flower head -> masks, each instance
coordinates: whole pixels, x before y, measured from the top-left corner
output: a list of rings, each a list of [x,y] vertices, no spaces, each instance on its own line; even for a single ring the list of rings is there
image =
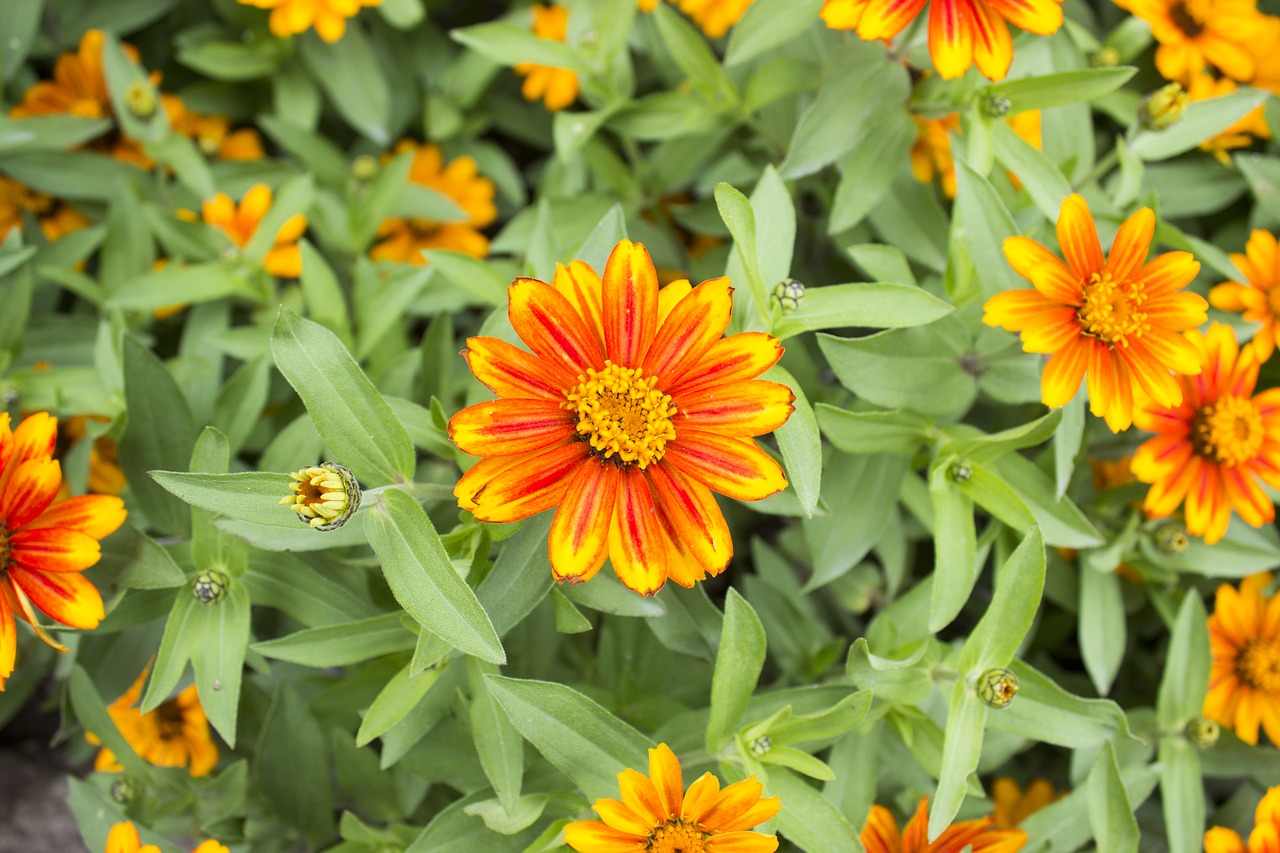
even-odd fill
[[[995,826],[1013,829],[1032,814],[1050,804],[1061,796],[1056,794],[1053,783],[1043,778],[1034,779],[1024,791],[1016,781],[1008,777],[999,777],[992,784],[991,795],[994,806],[994,816]]]
[[[1280,744],[1280,595],[1264,595],[1273,578],[1270,573],[1259,573],[1243,579],[1238,590],[1225,583],[1217,589],[1214,611],[1207,620],[1213,657],[1209,688],[1203,711],[1204,716],[1234,730],[1239,738],[1249,744],[1257,744],[1259,727],[1263,728],[1273,744]]]
[[[1270,139],[1271,133],[1265,118],[1263,105],[1259,105],[1228,128],[1201,143],[1200,149],[1211,154],[1227,167],[1232,166],[1228,151],[1249,146],[1255,138]],[[1237,84],[1228,78],[1216,79],[1208,73],[1194,75],[1186,90],[1191,103],[1224,96],[1237,90]]]
[[[787,486],[781,467],[752,440],[782,426],[792,411],[793,396],[786,385],[755,379],[782,356],[777,339],[757,332],[724,337],[733,304],[728,279],[719,278],[693,287],[685,280],[659,290],[656,272],[645,246],[624,241],[612,251],[602,279],[581,260],[557,268],[553,285],[519,278],[509,290],[509,318],[531,354],[495,338],[472,337],[464,354],[474,374],[501,398],[464,409],[450,420],[449,435],[464,452],[484,458],[461,478],[454,491],[461,505],[482,521],[507,523],[556,507],[548,544],[553,575],[562,582],[590,580],[608,557],[625,585],[642,594],[655,594],[669,577],[685,587],[723,570],[732,554],[732,540],[712,490],[739,500],[760,500]]]
[[[62,54],[56,61],[53,80],[37,82],[27,90],[22,101],[12,109],[11,114],[15,119],[44,115],[71,115],[92,119],[109,118],[114,114],[103,68],[104,33],[100,30],[91,29],[85,32],[76,51]],[[133,46],[124,45],[125,52],[135,61],[139,58]]]
[[[344,525],[358,510],[361,500],[361,491],[354,475],[343,466],[329,462],[303,469],[292,473],[291,494],[283,498],[279,503],[288,505],[297,515],[301,522],[321,531],[333,530]]]
[[[1187,84],[1210,65],[1237,81],[1247,81],[1255,74],[1255,61],[1249,47],[1260,31],[1263,16],[1256,10],[1256,0],[1115,0],[1116,4],[1149,24],[1153,35],[1159,44],[1155,57],[1156,67],[1165,78]]]
[[[1037,242],[1018,235],[1004,240],[1004,253],[1010,265],[1035,288],[1007,291],[992,297],[985,305],[984,323],[1020,333],[1025,351],[1052,355],[1042,373],[1042,400],[1049,407],[1063,406],[1073,397],[1087,374],[1091,412],[1104,418],[1114,433],[1132,424],[1135,392],[1139,390],[1163,405],[1176,406],[1182,401],[1182,388],[1169,372],[1199,374],[1202,354],[1177,332],[1198,326],[1206,320],[1207,302],[1197,294],[1181,291],[1199,272],[1199,264],[1187,252],[1169,252],[1146,262],[1156,220],[1150,208],[1141,209],[1121,225],[1105,261],[1090,210],[1082,198],[1074,193],[1063,202],[1056,230],[1066,264]]]
[[[890,811],[882,806],[874,805],[861,832],[860,838],[867,853],[959,853],[969,848],[974,853],[1013,853],[1022,849],[1028,838],[1027,833],[1019,829],[998,827],[994,818],[990,817],[953,824],[931,843],[928,839],[928,797],[921,800],[914,815],[902,830]]]
[[[50,638],[39,625],[33,606],[61,624],[84,630],[95,628],[105,614],[101,594],[81,573],[100,560],[100,540],[118,529],[127,516],[122,502],[117,496],[87,495],[57,500],[62,478],[60,464],[52,458],[55,445],[57,420],[43,412],[28,417],[13,431],[8,413],[0,413],[0,690],[13,671],[16,653],[16,616],[28,622],[46,643],[65,652],[65,648]]]
[[[1185,501],[1186,530],[1212,544],[1223,538],[1233,509],[1249,524],[1256,527],[1274,520],[1274,506],[1257,482],[1259,478],[1273,487],[1280,487],[1280,389],[1272,389],[1253,397],[1259,366],[1253,347],[1240,348],[1230,328],[1214,323],[1206,336],[1194,329],[1185,335],[1204,360],[1204,371],[1195,378],[1180,377],[1181,401],[1170,406],[1148,401],[1135,412],[1135,425],[1157,435],[1141,445],[1135,455],[1132,468],[1138,480],[1151,484],[1143,508],[1152,517],[1170,516]]]
[[[205,116],[190,110],[179,96],[167,93],[162,96],[162,102],[174,132],[192,140],[206,156],[225,161],[257,161],[265,158],[262,140],[257,131],[251,128],[231,130],[231,120],[223,116]]]
[[[268,22],[271,33],[279,38],[287,38],[313,28],[324,41],[335,44],[345,33],[348,19],[356,16],[362,7],[380,6],[383,0],[237,0],[243,5],[272,10]]]
[[[140,757],[158,766],[169,767],[186,767],[194,778],[208,775],[218,763],[219,751],[211,736],[208,721],[200,703],[195,685],[189,686],[148,713],[141,713],[137,706],[147,674],[145,668],[129,689],[108,707],[108,713],[126,741]],[[104,746],[95,760],[95,770],[102,772],[114,772],[122,769],[114,754]],[[95,736],[86,733],[86,738],[92,743],[100,743]]]
[[[1247,847],[1238,833],[1231,829],[1215,826],[1206,832],[1204,838],[1204,853],[1271,853],[1280,848],[1280,785],[1269,789],[1258,804],[1255,811],[1255,827],[1250,834]]]
[[[707,772],[684,791],[680,763],[666,744],[662,744],[649,751],[649,777],[629,768],[618,775],[622,799],[598,799],[593,807],[602,820],[573,822],[564,828],[566,844],[580,853],[631,853],[642,850],[656,853],[770,853],[778,848],[777,838],[748,830],[773,817],[781,807],[778,797],[761,798],[762,786],[753,776],[721,790],[718,778]]]
[[[24,212],[38,221],[41,232],[47,240],[54,241],[68,233],[88,227],[90,221],[65,202],[32,190],[16,180],[0,175],[0,242],[4,241],[13,228],[22,229]]]
[[[962,76],[974,63],[987,79],[998,80],[1005,78],[1013,59],[1014,49],[1008,23],[1038,35],[1054,34],[1063,23],[1061,0],[932,0],[929,13],[928,46],[935,69],[944,80]],[[820,15],[829,28],[855,30],[864,41],[894,38],[922,13],[927,0],[826,0]]]
[[[1251,342],[1260,363],[1269,359],[1280,340],[1280,325],[1276,322],[1280,315],[1280,250],[1274,235],[1264,230],[1254,230],[1249,237],[1243,254],[1232,253],[1230,258],[1248,282],[1228,281],[1215,286],[1209,293],[1209,303],[1219,310],[1242,313],[1245,320],[1261,324]]]
[[[137,828],[131,822],[122,822],[114,825],[110,831],[104,853],[160,853],[159,848],[154,845],[142,845]],[[193,853],[229,853],[228,849],[217,841],[207,839],[194,849]]]
[[[569,106],[577,99],[580,85],[577,73],[571,69],[540,65],[532,62],[522,62],[514,66],[515,72],[526,78],[521,88],[524,99],[531,101],[542,99],[548,110],[559,111]],[[540,38],[563,42],[567,38],[569,10],[564,5],[538,3],[532,6],[534,34]]]
[[[421,218],[396,217],[385,220],[378,229],[378,243],[369,251],[372,259],[426,264],[423,249],[448,249],[482,259],[488,254],[489,240],[480,230],[489,225],[498,217],[494,201],[495,187],[492,181],[478,174],[476,161],[471,156],[460,156],[445,164],[441,149],[434,144],[418,145],[405,139],[396,146],[396,154],[408,151],[414,153],[409,175],[410,181],[449,196],[467,215],[466,221],[438,222]]]
[[[225,193],[218,193],[202,205],[202,221],[226,234],[236,246],[243,248],[249,243],[272,204],[273,192],[265,183],[252,186],[237,206]],[[307,227],[306,217],[302,214],[294,214],[280,227],[276,235],[273,248],[266,254],[263,264],[267,271],[274,275],[284,277],[298,277],[301,273],[301,255],[297,242]]]

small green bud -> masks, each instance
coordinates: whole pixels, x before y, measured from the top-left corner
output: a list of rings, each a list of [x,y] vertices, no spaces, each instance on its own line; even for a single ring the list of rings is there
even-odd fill
[[[1108,68],[1117,66],[1120,62],[1120,54],[1116,48],[1109,46],[1104,46],[1090,57],[1090,64],[1096,68]]]
[[[757,757],[761,757],[768,753],[772,748],[772,740],[766,735],[762,735],[751,742],[749,748],[753,755]]]
[[[1214,746],[1218,740],[1221,728],[1218,722],[1202,716],[1193,719],[1187,723],[1184,729],[1184,735],[1187,741],[1199,749],[1208,749]]]
[[[978,696],[990,707],[994,709],[1004,709],[1011,705],[1019,689],[1019,682],[1017,676],[1010,670],[1003,668],[993,668],[985,672],[979,677],[975,689]]]
[[[206,570],[199,573],[193,581],[191,587],[193,596],[203,605],[211,605],[220,602],[225,596],[230,584],[230,580],[226,574],[218,570]]]
[[[780,305],[784,312],[789,312],[797,309],[804,297],[805,291],[805,285],[796,279],[787,279],[777,284],[773,289],[772,296]]]
[[[1161,526],[1155,533],[1155,543],[1158,550],[1162,553],[1169,555],[1175,555],[1183,553],[1189,545],[1189,538],[1186,528],[1182,523],[1174,521]]]
[[[1179,121],[1190,102],[1190,98],[1180,83],[1172,82],[1150,93],[1142,100],[1139,110],[1139,121],[1145,129],[1158,131],[1165,130]]]
[[[128,806],[136,799],[138,791],[136,783],[127,776],[120,776],[112,781],[110,788],[110,797],[116,803],[123,806]]]
[[[155,114],[157,107],[157,100],[154,90],[146,83],[140,80],[134,82],[127,87],[124,97],[127,108],[132,115],[143,120],[149,119]]]
[[[361,155],[354,160],[351,167],[353,176],[359,181],[367,181],[373,178],[379,170],[379,164],[377,158],[371,155]]]
[[[952,481],[958,484],[962,484],[968,482],[972,476],[972,466],[966,461],[957,461],[952,464],[948,471],[948,475]]]
[[[1012,108],[1012,104],[1009,98],[1005,95],[1001,93],[990,93],[983,98],[981,102],[980,107],[982,114],[990,118],[1001,118],[1007,115]]]

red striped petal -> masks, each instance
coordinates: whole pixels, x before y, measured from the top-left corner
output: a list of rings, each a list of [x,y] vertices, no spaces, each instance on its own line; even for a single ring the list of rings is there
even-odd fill
[[[6,597],[0,593],[0,691],[4,686],[4,680],[12,674],[15,665],[17,640],[16,633],[16,623]],[[7,586],[8,580],[0,580],[0,584]]]
[[[23,530],[13,534],[9,541],[11,558],[18,563],[34,571],[51,572],[75,572],[82,571],[97,563],[101,555],[99,544],[97,540],[83,533],[63,528]]]
[[[549,362],[497,338],[489,337],[473,337],[468,339],[467,348],[462,353],[475,377],[502,398],[539,398],[563,401],[566,389],[574,385],[577,377],[558,364]]]
[[[676,440],[667,445],[664,459],[683,473],[707,486],[712,490],[739,500],[752,501],[762,499],[785,489],[787,482],[780,465],[752,440],[727,437],[708,432],[687,431],[678,434]]]
[[[620,479],[613,519],[609,532],[609,554],[615,573],[627,587],[644,596],[654,595],[660,590],[667,578],[668,546],[644,472],[632,467],[620,470]],[[624,792],[623,799],[634,806],[634,801],[626,797]]]
[[[685,587],[709,573],[715,576],[725,569],[733,554],[733,542],[724,516],[708,488],[683,474],[673,466],[664,461],[647,469],[669,540],[692,560],[697,576],[690,578],[671,577]]]
[[[971,8],[971,0],[933,0],[930,5],[928,36],[929,52],[938,75],[943,79],[954,79],[962,76],[973,63],[974,45],[972,22],[975,16]]]
[[[11,466],[31,459],[49,459],[53,456],[57,431],[57,419],[45,412],[39,412],[25,418],[13,432],[13,451],[8,461]]]
[[[474,497],[499,473],[530,458],[534,453],[513,457],[489,457],[482,459],[465,472],[454,487],[453,494],[458,500],[459,507],[469,511],[475,511]]]
[[[764,435],[782,426],[793,411],[794,394],[786,385],[764,380],[748,380],[705,388],[699,391],[683,394],[673,400],[677,409],[676,421],[677,431],[688,428],[713,431],[723,435],[745,437]]]
[[[20,564],[10,566],[9,575],[14,584],[29,598],[34,605],[51,618],[65,625],[84,630],[94,629],[104,617],[103,603],[98,589],[80,573],[47,573],[30,570]]]
[[[624,240],[616,245],[606,264],[602,285],[602,300],[605,353],[613,363],[628,367],[636,367],[642,364],[657,331],[658,305],[658,284],[656,271],[645,245]]]
[[[566,266],[558,263],[553,281],[554,287],[564,296],[580,315],[602,351],[605,349],[602,315],[602,283],[600,277],[590,265],[580,260],[573,260]]]
[[[0,477],[2,477],[14,448],[14,439],[11,427],[11,419],[8,412],[0,412]]]
[[[535,353],[552,364],[561,365],[575,377],[587,367],[603,368],[604,354],[582,318],[567,299],[552,286],[534,279],[521,278],[509,287],[508,315],[513,327],[523,342]]]
[[[103,495],[82,495],[58,501],[52,504],[27,526],[27,530],[50,528],[62,528],[79,532],[100,540],[113,533],[122,525],[127,516],[123,501],[118,497]]]
[[[691,284],[686,278],[668,283],[659,290],[659,330],[666,321],[675,307],[692,289]]]
[[[761,332],[747,332],[716,340],[695,366],[666,392],[674,395],[689,392],[711,386],[755,378],[775,365],[782,356],[784,349],[776,338]]]
[[[560,403],[544,400],[516,399],[500,399],[467,407],[453,416],[448,425],[449,436],[460,449],[473,456],[509,456],[529,453],[566,440],[574,434],[576,422],[574,415],[563,408]]]
[[[553,575],[557,581],[581,582],[590,579],[602,566],[608,554],[608,536],[620,478],[620,469],[612,463],[589,460],[580,465],[570,481],[563,500],[556,511],[549,533],[548,546]]]
[[[18,463],[0,495],[0,521],[10,530],[17,530],[40,515],[55,499],[61,484],[61,472],[58,460],[32,459]]]
[[[663,388],[673,386],[704,356],[716,341],[721,339],[730,322],[733,289],[725,277],[704,282],[692,290],[675,305],[667,319],[659,329],[644,363],[644,375],[657,376],[657,386]]]
[[[1079,279],[1087,279],[1093,274],[1103,269],[1103,256],[1094,221],[1086,202],[1077,194],[1072,194],[1063,202],[1056,227],[1058,240],[1064,255],[1071,269]]]
[[[578,466],[588,460],[588,445],[583,442],[572,442],[530,456],[497,473],[471,497],[475,507],[472,511],[479,520],[489,522],[508,522],[522,519],[556,506],[563,500],[571,478]]]
[[[864,40],[876,40],[894,37],[919,15],[927,0],[873,0],[865,7],[857,26],[857,34]]]
[[[973,11],[974,59],[981,73],[990,80],[996,81],[1005,78],[1013,59],[1014,51],[1011,35],[1004,20],[995,10],[982,0],[976,0],[969,5]]]

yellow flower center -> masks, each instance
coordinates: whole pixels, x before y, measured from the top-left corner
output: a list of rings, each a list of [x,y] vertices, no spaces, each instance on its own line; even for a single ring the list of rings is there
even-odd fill
[[[1264,692],[1280,694],[1280,641],[1256,639],[1245,644],[1236,660],[1236,672],[1240,679],[1250,687]]]
[[[696,826],[678,819],[670,821],[659,827],[648,837],[644,850],[650,853],[704,853],[707,849],[705,843],[708,838],[708,834],[700,831]]]
[[[1228,395],[1200,410],[1193,421],[1192,438],[1194,449],[1201,456],[1228,467],[1240,465],[1252,459],[1258,454],[1265,436],[1265,432],[1261,416],[1251,399]]]
[[[1204,23],[1209,10],[1204,7],[1210,5],[1202,0],[1184,0],[1173,5],[1170,10],[1170,18],[1175,26],[1188,38],[1194,38],[1200,35],[1205,29]]]
[[[1085,335],[1097,338],[1113,346],[1127,346],[1129,336],[1140,337],[1148,329],[1147,315],[1139,309],[1147,299],[1142,283],[1126,282],[1117,282],[1107,273],[1093,273],[1084,286],[1083,302],[1077,310],[1077,319]]]
[[[666,443],[676,437],[672,418],[677,413],[670,397],[654,387],[654,378],[645,378],[639,369],[627,368],[606,361],[603,370],[588,369],[579,375],[579,384],[567,393],[565,408],[576,413],[578,418],[577,432],[581,439],[588,441],[596,455],[623,465],[635,465],[642,469],[662,458]]]

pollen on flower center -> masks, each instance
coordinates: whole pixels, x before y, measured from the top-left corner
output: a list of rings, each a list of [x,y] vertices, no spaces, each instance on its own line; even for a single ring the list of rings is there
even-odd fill
[[[565,408],[578,414],[577,433],[580,438],[589,442],[596,455],[626,465],[633,464],[643,469],[662,458],[666,443],[676,437],[673,416],[677,413],[670,396],[654,387],[654,379],[644,377],[639,369],[622,367],[606,360],[603,370],[588,369],[579,378],[579,384],[566,394]]]
[[[1272,693],[1280,693],[1280,642],[1255,639],[1245,644],[1236,660],[1236,671],[1240,679],[1254,689]]]
[[[1202,408],[1196,415],[1193,423],[1192,438],[1195,451],[1203,457],[1211,459],[1224,466],[1237,466],[1254,458],[1258,453],[1266,436],[1261,416],[1252,401],[1246,398],[1229,395],[1221,398],[1216,403]]]
[[[1202,5],[1194,0],[1189,1],[1174,4],[1169,12],[1171,20],[1176,27],[1189,38],[1195,38],[1204,32],[1204,11],[1198,7]]]
[[[648,837],[644,849],[648,853],[704,853],[707,849],[705,843],[708,835],[695,826],[680,820],[672,820],[659,827]]]
[[[1148,329],[1147,314],[1139,309],[1147,299],[1141,283],[1117,282],[1107,273],[1094,273],[1084,285],[1083,302],[1077,310],[1077,319],[1082,329],[1083,334],[1097,338],[1113,346],[1127,346],[1129,337],[1139,337]]]

